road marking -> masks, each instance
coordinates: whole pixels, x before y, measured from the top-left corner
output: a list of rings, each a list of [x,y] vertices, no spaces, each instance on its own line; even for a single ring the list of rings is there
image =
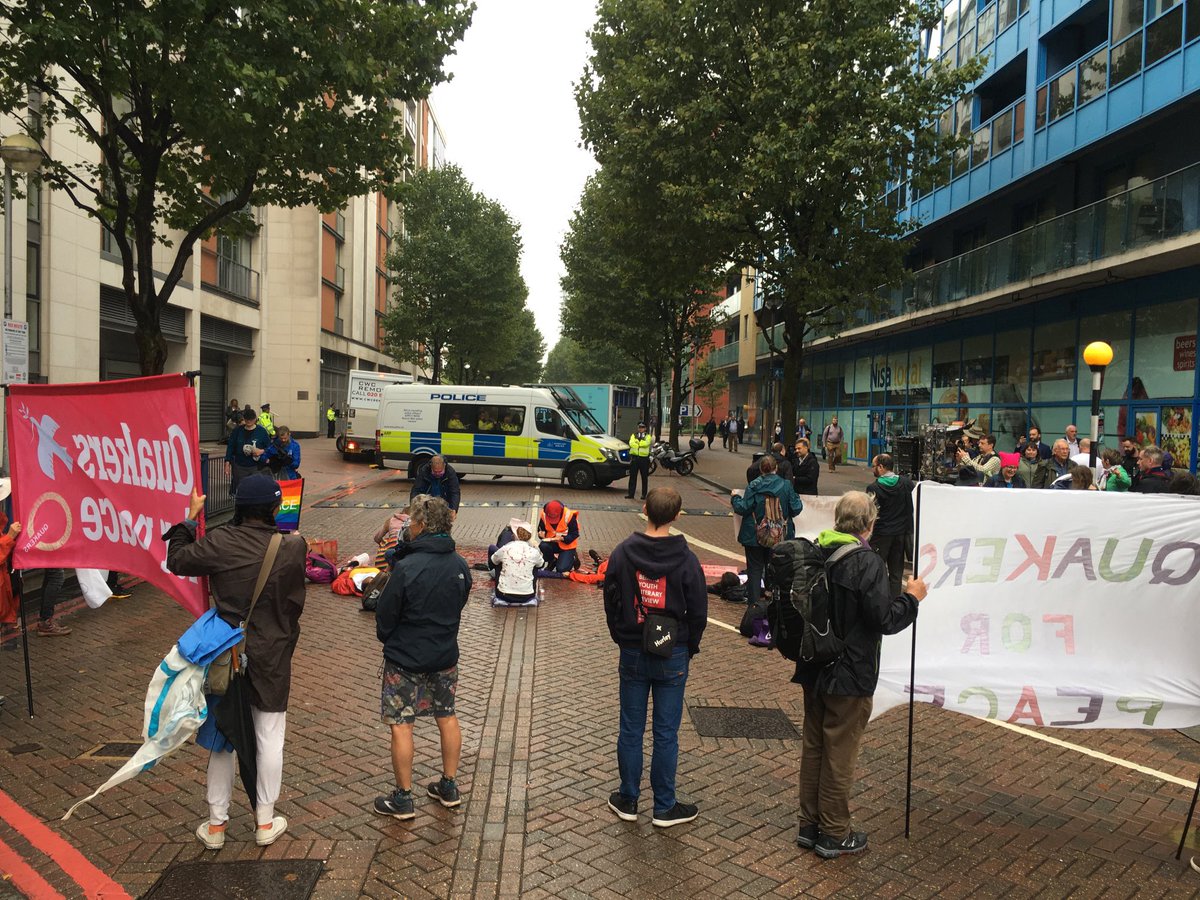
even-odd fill
[[[22,858],[18,853],[2,841],[0,841],[0,872],[5,880],[9,880],[23,894],[28,897],[45,898],[49,900],[65,900],[64,896],[60,893]]]

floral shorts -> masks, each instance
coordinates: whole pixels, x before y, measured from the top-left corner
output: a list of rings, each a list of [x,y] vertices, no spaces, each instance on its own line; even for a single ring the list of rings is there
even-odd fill
[[[439,672],[427,673],[410,673],[385,660],[381,696],[381,721],[385,724],[411,724],[416,717],[432,715],[437,718],[455,716],[455,697],[458,677],[457,666]]]

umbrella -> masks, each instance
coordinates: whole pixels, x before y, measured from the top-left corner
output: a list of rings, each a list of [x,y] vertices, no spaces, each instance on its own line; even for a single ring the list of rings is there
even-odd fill
[[[240,774],[250,802],[251,809],[255,811],[257,804],[256,790],[257,772],[257,744],[251,708],[250,686],[248,678],[239,670],[233,677],[224,696],[220,698],[214,714],[217,728],[233,746],[237,755]]]

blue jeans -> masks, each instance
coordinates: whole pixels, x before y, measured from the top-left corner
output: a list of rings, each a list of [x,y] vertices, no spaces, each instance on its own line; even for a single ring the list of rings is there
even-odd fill
[[[650,779],[653,792],[655,813],[667,812],[676,805],[675,782],[678,754],[678,731],[681,721],[689,662],[687,647],[677,647],[670,658],[657,657],[633,649],[621,648],[619,665],[620,687],[620,718],[617,751],[621,795],[635,800],[639,797],[643,763],[643,742],[649,697],[653,693],[652,732],[653,740]]]
[[[575,549],[563,550],[556,542],[548,541],[542,541],[539,546],[545,562],[545,568],[562,573],[568,572],[573,569],[576,553]]]

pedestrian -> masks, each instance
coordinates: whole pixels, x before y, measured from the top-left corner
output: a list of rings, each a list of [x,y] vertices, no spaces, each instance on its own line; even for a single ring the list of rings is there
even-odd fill
[[[652,439],[647,432],[646,422],[639,422],[634,433],[630,437],[628,442],[630,447],[629,454],[630,458],[629,481],[626,499],[633,499],[638,475],[641,475],[641,500],[647,497],[649,470],[649,461]]]
[[[901,632],[917,618],[918,603],[928,595],[923,579],[912,577],[904,594],[891,595],[886,567],[878,554],[860,551],[868,545],[878,513],[874,501],[862,491],[844,493],[836,505],[834,529],[822,532],[817,542],[829,558],[841,545],[855,545],[861,549],[847,554],[829,569],[833,631],[846,642],[839,659],[824,666],[798,661],[792,681],[803,687],[804,713],[800,781],[800,826],[796,844],[827,859],[867,849],[867,833],[851,829],[849,799],[864,731],[870,717],[877,680],[882,636]]]
[[[204,507],[205,496],[193,491],[186,519],[167,530],[167,570],[178,576],[207,576],[218,614],[231,627],[246,622],[244,648],[252,718],[257,749],[256,820],[255,842],[262,847],[273,843],[287,830],[287,819],[274,813],[282,781],[284,745],[293,656],[300,633],[299,621],[304,608],[306,541],[298,535],[279,535],[274,521],[282,499],[278,483],[264,473],[244,477],[238,484],[232,523],[197,537],[198,517]],[[197,838],[209,849],[218,850],[224,845],[235,771],[235,755],[210,714],[196,741],[210,750],[207,774],[208,819],[196,828]],[[257,600],[250,608],[274,538],[280,541]]]
[[[820,465],[815,456],[811,451],[811,442],[806,438],[798,438],[795,445],[796,459],[793,469],[793,485],[798,495],[817,495],[820,470]]]
[[[230,493],[235,496],[240,480],[261,470],[261,458],[271,443],[270,435],[258,422],[258,416],[252,408],[246,406],[241,413],[241,426],[228,438],[225,459],[225,472],[231,479]]]
[[[644,533],[631,535],[618,545],[609,559],[603,585],[605,612],[610,635],[619,648],[619,698],[620,710],[617,754],[620,788],[609,796],[608,807],[623,821],[637,821],[643,766],[643,740],[650,698],[653,694],[650,782],[654,798],[652,824],[662,829],[695,820],[699,807],[677,798],[678,731],[681,721],[690,659],[697,654],[707,621],[707,589],[702,568],[683,535],[671,534],[671,525],[678,517],[683,502],[678,492],[669,487],[657,487],[649,493],[644,509],[648,521]],[[656,614],[674,619],[675,641],[669,656],[654,655],[643,649],[647,615]]]
[[[798,423],[795,436],[797,440],[808,440],[811,444],[812,429],[807,423],[804,417],[800,417]]]
[[[728,432],[729,436],[727,449],[733,452],[737,452],[739,440],[742,436],[739,426],[739,420],[731,417],[728,423]]]
[[[301,478],[299,470],[301,458],[301,446],[292,436],[289,427],[281,425],[277,430],[275,436],[262,457],[271,473],[278,480],[293,480]]]
[[[410,493],[410,500],[420,495],[439,497],[445,500],[450,510],[452,519],[455,519],[459,508],[461,496],[459,477],[453,467],[440,455],[435,455],[417,470]]]
[[[742,445],[747,441],[746,432],[747,427],[744,416],[739,415],[737,419],[737,436],[738,440]]]
[[[241,409],[237,398],[232,398],[225,412],[224,431],[226,441],[234,431],[241,426]]]
[[[261,410],[258,419],[259,424],[266,430],[269,436],[274,437],[276,429],[274,416],[270,409],[270,403],[262,403]]]
[[[876,479],[866,487],[866,492],[876,503],[878,514],[869,544],[885,562],[889,578],[889,596],[898,596],[903,578],[908,536],[914,529],[914,520],[912,495],[915,485],[908,477],[894,472],[894,459],[889,453],[876,455],[871,464]]]
[[[64,636],[71,633],[71,628],[55,619],[54,612],[63,588],[65,577],[65,570],[61,568],[51,568],[43,570],[39,620],[36,630],[39,636]]]
[[[1069,455],[1074,456],[1084,451],[1085,448],[1082,446],[1078,436],[1078,430],[1076,424],[1071,424],[1066,427],[1064,434],[1064,438],[1068,444]]]
[[[327,438],[334,438],[336,427],[336,412],[332,403],[329,403],[325,413],[327,424]]]
[[[777,464],[774,456],[766,455],[760,462],[760,476],[749,484],[742,495],[731,494],[731,505],[734,513],[743,516],[737,539],[743,547],[746,561],[748,605],[753,606],[760,597],[763,578],[772,548],[759,545],[756,527],[765,517],[766,498],[772,496],[778,499],[781,513],[785,526],[785,539],[795,538],[793,518],[801,513],[803,506],[791,483],[783,480],[777,473]]]
[[[707,449],[711,449],[715,437],[717,433],[717,427],[711,415],[704,428],[704,434],[707,441]]]
[[[541,512],[537,529],[537,535],[541,542],[538,548],[543,556],[546,568],[563,573],[579,567],[577,548],[580,532],[578,512],[563,505],[560,501],[552,500],[545,504]]]
[[[458,636],[462,611],[466,604],[472,580],[468,565],[458,553],[450,533],[454,523],[444,499],[420,495],[410,503],[409,540],[405,556],[396,559],[376,610],[377,637],[382,644],[384,660],[381,695],[381,721],[390,728],[391,754],[395,783],[393,791],[374,800],[373,811],[405,821],[416,817],[412,789],[413,729],[415,718],[432,715],[439,730],[442,764],[441,778],[428,784],[427,793],[445,807],[457,807],[462,802],[456,779],[463,740],[455,708],[459,655]]]
[[[844,431],[838,423],[838,418],[835,414],[822,432],[822,444],[825,450],[829,470],[830,474],[836,471],[836,466],[841,460],[844,437]]]
[[[777,464],[777,474],[786,481],[791,482],[793,479],[793,465],[782,443],[776,442],[772,447],[770,453],[775,459]]]
[[[728,418],[723,418],[718,430],[722,441],[723,447],[728,451],[729,448],[728,443]]]

